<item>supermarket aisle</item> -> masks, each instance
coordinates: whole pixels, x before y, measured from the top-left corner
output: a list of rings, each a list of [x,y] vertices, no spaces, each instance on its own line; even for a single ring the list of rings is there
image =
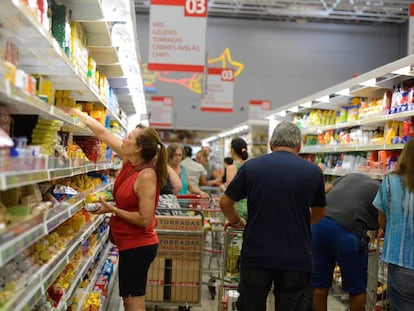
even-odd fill
[[[222,266],[221,255],[215,255],[210,252],[204,252],[202,267],[203,266],[201,293],[201,306],[191,308],[191,311],[222,311],[218,303],[218,296],[216,295],[214,300],[211,298],[207,284],[211,275],[217,276],[221,274],[222,270]],[[118,285],[118,280],[116,280],[116,284],[113,288],[113,291],[110,300],[108,311],[124,311],[122,300],[119,296]],[[346,304],[342,302],[340,292],[335,295],[329,296],[328,305],[328,311],[344,311],[348,310]],[[159,311],[173,311],[178,310],[178,307],[168,307],[161,308],[162,304],[156,308],[147,308],[148,311],[158,310]],[[274,311],[274,300],[272,295],[269,295],[267,311]],[[205,242],[207,248],[211,247],[211,236],[207,235]],[[227,310],[232,310],[231,305],[235,298],[229,298],[229,301]],[[220,280],[216,280],[216,285],[220,285]]]
[[[190,311],[214,311],[218,310],[218,303],[217,296],[213,301],[210,296],[206,285],[202,285],[201,291],[202,295],[201,302],[201,306],[197,307],[192,307]],[[109,298],[110,300],[108,311],[124,311],[121,298],[119,297],[118,286],[116,285],[113,290],[112,294]],[[346,303],[342,302],[340,297],[329,296],[328,301],[328,311],[344,311],[348,310]],[[268,311],[272,311],[274,310],[272,298],[268,300]],[[171,307],[173,308],[166,308],[164,309],[158,308],[158,311],[174,311],[179,308]],[[231,310],[231,308],[228,309]]]
[[[118,278],[116,277],[115,283],[111,294],[112,295],[108,296],[109,301],[108,310],[106,311],[124,311],[122,299],[119,297]]]

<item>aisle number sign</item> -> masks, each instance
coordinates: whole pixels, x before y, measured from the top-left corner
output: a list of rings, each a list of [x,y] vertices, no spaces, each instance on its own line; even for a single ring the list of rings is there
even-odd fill
[[[170,128],[172,125],[172,114],[173,98],[166,96],[152,96],[149,104],[150,118],[149,122],[151,127],[166,127]]]
[[[153,71],[167,71],[204,72],[206,60],[206,38],[207,12],[208,0],[151,0],[150,15],[148,70]]]
[[[408,31],[408,53],[407,55],[413,54],[414,52],[414,3],[411,3],[409,7],[409,12]]]
[[[267,114],[271,109],[272,104],[271,100],[250,100],[249,103],[249,119],[252,120],[262,120],[265,113]]]
[[[233,100],[234,78],[234,68],[208,68],[207,91],[201,101],[201,111],[218,112],[233,112]]]

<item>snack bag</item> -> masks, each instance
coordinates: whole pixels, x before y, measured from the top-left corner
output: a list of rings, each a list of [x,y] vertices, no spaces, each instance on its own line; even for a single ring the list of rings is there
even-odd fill
[[[114,200],[112,193],[113,192],[107,191],[99,191],[101,192],[96,192],[88,194],[85,199],[85,203],[95,203],[99,202],[101,198],[108,202]]]

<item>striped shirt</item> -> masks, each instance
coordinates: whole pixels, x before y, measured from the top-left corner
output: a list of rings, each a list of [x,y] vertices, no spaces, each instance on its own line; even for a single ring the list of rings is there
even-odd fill
[[[404,186],[402,177],[396,174],[389,174],[383,180],[381,186],[372,204],[379,210],[385,213],[386,217],[386,224],[384,240],[384,246],[381,258],[385,262],[393,264],[410,269],[414,269],[414,193],[409,191],[407,187]]]

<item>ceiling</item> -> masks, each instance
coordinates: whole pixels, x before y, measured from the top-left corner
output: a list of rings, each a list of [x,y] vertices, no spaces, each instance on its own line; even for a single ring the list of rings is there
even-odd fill
[[[334,0],[208,0],[208,17],[215,17],[272,20],[302,22],[319,22],[342,23],[367,23],[371,24],[386,23],[405,23],[409,16],[409,4],[413,2],[412,0]],[[150,0],[134,0],[136,13],[145,13],[149,12]]]

